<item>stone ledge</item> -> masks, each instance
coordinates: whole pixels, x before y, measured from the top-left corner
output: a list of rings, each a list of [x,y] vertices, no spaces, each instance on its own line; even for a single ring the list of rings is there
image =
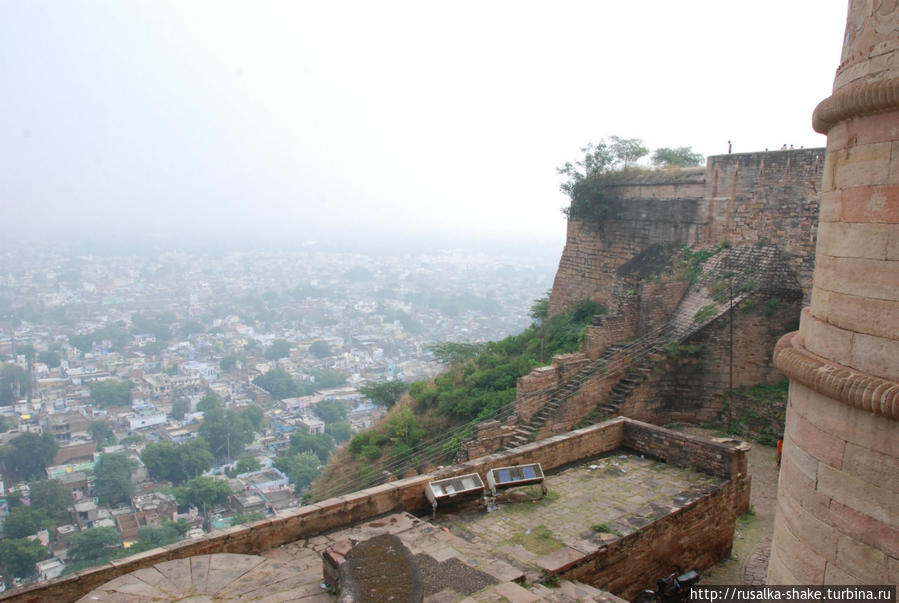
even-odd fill
[[[853,117],[868,115],[899,109],[899,77],[868,83],[837,91],[833,95],[819,103],[813,114],[813,127],[815,131],[826,135],[831,128],[838,123]]]
[[[832,362],[810,352],[794,340],[797,333],[793,332],[782,337],[775,348],[774,357],[775,366],[792,379],[832,399],[877,415],[899,420],[899,383],[868,374],[861,371]]]

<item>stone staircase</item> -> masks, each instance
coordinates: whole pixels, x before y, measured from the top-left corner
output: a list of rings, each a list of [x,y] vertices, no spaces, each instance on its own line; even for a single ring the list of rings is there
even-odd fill
[[[778,248],[771,246],[724,249],[705,262],[701,274],[687,292],[669,321],[661,328],[627,344],[618,344],[607,347],[598,359],[555,388],[546,404],[527,423],[518,426],[506,449],[513,448],[533,441],[541,429],[566,400],[579,391],[584,382],[594,377],[600,371],[611,373],[617,368],[626,368],[624,375],[612,388],[609,396],[598,402],[591,413],[578,423],[582,426],[601,421],[617,415],[619,409],[634,389],[648,378],[660,358],[666,354],[666,346],[682,342],[715,321],[759,290],[798,290],[799,286],[786,268]],[[723,296],[720,287],[723,278],[733,290]],[[615,361],[615,366],[610,366],[610,362],[623,351],[624,355]],[[719,291],[711,291],[715,282],[719,285]]]
[[[610,361],[624,346],[614,345],[608,347],[599,358],[580,370],[575,375],[556,387],[545,405],[527,423],[517,426],[515,434],[506,445],[506,449],[514,448],[532,441],[536,438],[537,434],[554,412],[558,410],[562,403],[580,390],[583,383],[600,371],[604,370]]]

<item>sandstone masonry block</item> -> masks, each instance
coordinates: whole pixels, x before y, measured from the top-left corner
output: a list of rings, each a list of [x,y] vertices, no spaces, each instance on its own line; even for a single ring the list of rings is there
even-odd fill
[[[887,559],[885,554],[848,536],[841,536],[838,544],[836,565],[848,573],[856,577],[864,583],[869,584],[885,584],[887,577]]]
[[[815,300],[813,295],[812,311],[817,316],[826,316],[829,322],[840,328],[862,333],[883,337],[890,337],[899,332],[899,301],[865,298],[839,293],[827,293],[821,296],[826,298],[828,305],[826,311],[822,314],[818,314],[815,310]]]
[[[801,320],[801,328],[807,339],[809,351],[831,360],[848,365],[852,357],[852,349],[853,333],[826,323],[813,317],[809,312],[803,312]]]
[[[895,505],[895,493],[864,481],[846,472],[837,470],[823,464],[819,466],[817,489],[837,502],[895,528],[899,528],[899,509]]]
[[[847,364],[862,371],[888,379],[899,381],[899,340],[857,333],[853,337],[852,359]]]
[[[803,416],[798,413],[789,417],[786,426],[788,437],[811,456],[825,464],[838,469],[842,466],[842,458],[846,442],[820,429]]]
[[[853,186],[846,185],[842,191],[841,202],[841,219],[845,222],[863,222],[894,223],[899,222],[899,185],[879,185],[867,183],[863,183]]]

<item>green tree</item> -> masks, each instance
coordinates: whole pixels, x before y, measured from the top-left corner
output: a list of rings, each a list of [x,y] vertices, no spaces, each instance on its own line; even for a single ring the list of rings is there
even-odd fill
[[[330,454],[334,447],[334,441],[332,437],[327,434],[313,434],[303,431],[297,431],[290,435],[289,454],[294,455],[306,452],[310,452],[316,455],[322,464],[326,462]]]
[[[184,520],[180,520],[176,522],[172,521],[165,521],[158,525],[148,525],[139,527],[138,532],[138,542],[128,549],[129,554],[133,554],[168,545],[183,539],[190,525]]]
[[[312,410],[324,423],[329,424],[345,420],[347,416],[346,409],[343,403],[337,400],[329,399],[316,403]]]
[[[85,562],[91,565],[96,565],[110,560],[121,546],[121,539],[117,529],[110,527],[101,527],[99,528],[91,528],[72,535],[68,542],[68,555],[70,560],[76,562]]]
[[[623,170],[629,167],[647,152],[638,139],[622,139],[618,137],[612,137],[612,143],[608,144],[603,139],[597,146],[591,143],[581,149],[585,159],[573,163],[567,162],[556,171],[566,178],[559,188],[569,196],[571,202],[570,206],[562,210],[571,220],[601,224],[609,212],[611,203],[617,199],[617,194],[611,186],[620,177]]]
[[[141,347],[141,351],[145,354],[155,357],[160,355],[167,347],[167,343],[164,341],[149,341]]]
[[[310,345],[309,349],[309,353],[316,358],[324,358],[333,355],[333,352],[330,345],[325,340],[317,340]]]
[[[173,401],[171,413],[172,417],[179,421],[184,419],[184,417],[189,410],[190,404],[188,400],[184,398],[178,398]]]
[[[164,441],[148,444],[141,453],[141,459],[147,469],[149,475],[155,479],[179,484],[199,475],[214,465],[215,459],[210,450],[208,442],[203,438],[196,438],[182,444]]]
[[[0,405],[5,406],[11,405],[18,400],[27,397],[31,390],[31,379],[28,371],[17,365],[13,364],[4,364],[0,370]]]
[[[246,358],[241,354],[230,354],[223,357],[220,361],[220,367],[223,371],[227,371],[244,366],[246,363]]]
[[[436,359],[447,365],[459,364],[475,357],[483,351],[486,347],[486,343],[468,343],[446,342],[441,342],[429,347]]]
[[[371,400],[375,404],[387,408],[392,407],[409,388],[409,385],[402,381],[398,380],[391,380],[391,381],[369,384],[359,389],[360,393]]]
[[[105,505],[128,500],[134,490],[134,485],[131,480],[131,473],[136,466],[134,461],[125,453],[111,453],[102,455],[95,465],[94,470],[95,485],[94,490],[100,502]]]
[[[53,521],[49,518],[45,512],[39,509],[23,505],[12,509],[6,518],[3,525],[4,533],[7,538],[23,538],[34,535],[39,530],[53,526]]]
[[[265,417],[264,411],[259,406],[249,406],[241,412],[241,416],[254,431],[261,431],[264,423]]]
[[[0,563],[4,568],[3,572],[6,576],[24,578],[31,576],[35,571],[35,564],[49,556],[47,550],[42,546],[39,541],[26,538],[7,538],[0,541]]]
[[[211,451],[216,458],[221,458],[225,457],[234,458],[240,455],[246,445],[252,441],[253,435],[252,425],[239,413],[230,408],[227,412],[217,407],[205,413],[203,422],[199,431],[201,436],[207,440]]]
[[[314,370],[310,372],[314,380],[315,386],[318,388],[329,388],[343,386],[346,382],[346,376],[337,370],[325,368],[326,369]]]
[[[199,476],[192,479],[185,484],[176,488],[175,493],[176,498],[180,504],[190,505],[199,509],[207,510],[219,504],[224,504],[232,493],[227,481],[207,476]]]
[[[101,420],[97,420],[90,423],[87,430],[90,432],[92,437],[99,447],[102,447],[104,443],[108,441],[112,435],[112,430],[106,422]]]
[[[205,413],[214,409],[222,409],[223,403],[220,397],[215,392],[209,392],[197,403],[197,410]]]
[[[269,360],[279,360],[277,359],[288,357],[290,353],[291,345],[289,342],[283,339],[277,339],[265,350],[264,357]]]
[[[259,471],[261,468],[261,464],[257,458],[250,454],[243,454],[238,460],[236,464],[236,474],[241,474]]]
[[[642,140],[634,138],[628,139],[621,138],[617,136],[611,136],[611,141],[610,149],[613,156],[622,168],[626,170],[634,164],[641,158],[648,154],[649,150],[642,144]]]
[[[193,319],[189,319],[182,323],[180,330],[181,334],[186,337],[195,334],[200,334],[205,332],[205,328],[203,324],[198,321]]]
[[[38,361],[46,365],[51,369],[57,368],[61,365],[61,361],[59,353],[53,350],[39,352],[37,357]]]
[[[352,436],[352,429],[350,423],[344,420],[336,422],[326,425],[325,430],[337,443],[342,443],[350,440]]]
[[[105,379],[107,380],[97,381],[90,384],[90,396],[93,401],[102,407],[119,406],[130,406],[130,393],[134,386],[132,382],[127,380]]]
[[[13,439],[10,446],[5,455],[4,461],[7,471],[17,478],[25,480],[38,479],[44,476],[47,466],[51,463],[59,447],[51,433],[46,432],[41,434],[27,433],[22,434]]]
[[[93,336],[89,333],[85,334],[72,334],[68,336],[68,343],[85,354],[91,352],[94,341]]]
[[[132,325],[132,332],[135,334],[152,334],[158,341],[166,341],[172,338],[171,326],[176,320],[175,316],[170,312],[157,312],[148,314],[134,314],[131,319]]]
[[[415,445],[422,437],[423,431],[411,409],[407,406],[400,409],[392,414],[388,420],[386,426],[386,433],[388,437],[395,445],[399,444],[403,444],[410,447]]]
[[[654,166],[666,168],[669,167],[684,167],[697,166],[701,165],[704,159],[703,155],[692,150],[692,147],[685,147],[671,148],[665,147],[656,149],[653,153],[651,159]]]
[[[69,517],[69,507],[73,504],[72,491],[58,480],[52,479],[33,482],[29,485],[31,507],[44,512],[49,517],[59,521],[66,521]]]
[[[281,400],[281,399],[307,395],[313,392],[314,388],[301,383],[296,380],[288,373],[281,369],[274,369],[253,379],[253,383],[259,387],[269,392],[273,398]]]
[[[539,324],[546,320],[548,312],[549,301],[551,290],[548,290],[545,296],[534,301],[529,310],[529,315],[533,320]]]
[[[297,492],[308,487],[321,471],[322,462],[318,456],[311,452],[307,451],[301,453],[282,456],[278,457],[274,462],[274,466],[288,476],[290,482],[294,487]]]

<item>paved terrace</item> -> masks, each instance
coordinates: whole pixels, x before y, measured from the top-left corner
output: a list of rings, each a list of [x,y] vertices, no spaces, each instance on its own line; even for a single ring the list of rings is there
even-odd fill
[[[617,598],[579,582],[562,581],[557,588],[548,589],[540,580],[566,562],[585,556],[607,543],[627,536],[719,488],[726,479],[652,460],[625,449],[572,465],[546,477],[548,495],[542,498],[540,488],[533,486],[501,491],[497,507],[488,513],[477,503],[446,511],[439,509],[435,522],[403,512],[274,548],[259,555],[214,554],[166,562],[118,578],[80,599],[84,602],[173,601],[183,600],[334,601],[337,597],[323,589],[322,552],[346,542],[360,542],[384,533],[396,535],[411,552],[423,579],[427,602],[550,601],[611,601]]]
[[[279,513],[276,517],[218,531],[197,539],[173,544],[2,595],[0,600],[45,601],[305,600],[334,600],[322,587],[322,552],[332,546],[346,549],[348,540],[362,541],[381,534],[395,534],[411,552],[422,574],[430,601],[571,601],[609,598],[584,582],[628,599],[677,565],[680,569],[705,568],[724,558],[731,549],[735,517],[748,508],[747,447],[729,442],[713,442],[622,417],[447,468]],[[488,514],[473,507],[440,509],[432,523],[424,490],[429,481],[475,472],[485,476],[488,469],[540,461],[547,475],[548,496],[539,500],[539,489],[520,488],[502,493],[498,509]],[[548,579],[563,586],[552,591],[539,583]]]

